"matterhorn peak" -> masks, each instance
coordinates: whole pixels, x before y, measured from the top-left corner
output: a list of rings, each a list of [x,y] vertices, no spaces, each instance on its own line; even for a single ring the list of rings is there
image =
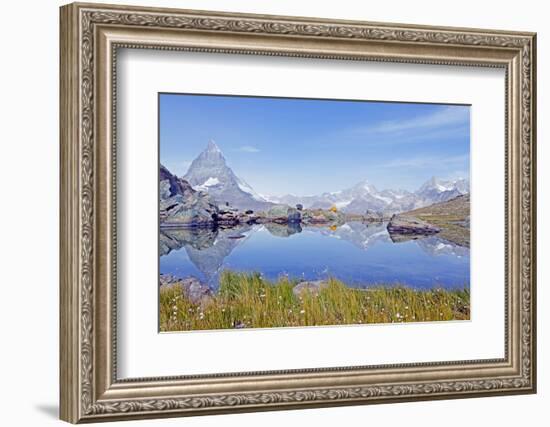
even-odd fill
[[[194,162],[203,163],[206,165],[210,165],[209,167],[217,166],[222,167],[225,163],[225,159],[220,148],[218,146],[213,139],[210,139],[206,147],[195,160]]]
[[[221,151],[220,149],[213,139],[210,139],[207,145],[206,151],[212,152],[216,152],[220,153]]]
[[[204,150],[193,160],[184,178],[187,181],[198,191],[206,192],[212,196],[221,205],[228,203],[232,206],[240,209],[263,210],[272,205],[254,191],[245,181],[236,176],[232,169],[228,166],[222,152],[214,140],[211,139]]]

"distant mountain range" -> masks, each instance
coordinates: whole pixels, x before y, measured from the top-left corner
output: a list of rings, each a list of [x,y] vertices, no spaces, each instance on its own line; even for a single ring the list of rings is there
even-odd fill
[[[376,212],[389,214],[407,211],[430,205],[434,203],[445,201],[469,192],[469,184],[467,180],[461,179],[450,181],[446,181],[433,177],[425,183],[415,192],[400,189],[396,190],[388,189],[380,191],[373,185],[367,181],[362,181],[350,188],[335,192],[325,193],[318,195],[301,197],[293,195],[287,195],[280,197],[270,197],[269,201],[293,205],[300,202],[305,208],[328,208],[334,206],[347,213],[364,213],[368,210]]]
[[[318,208],[327,209],[333,206],[346,213],[363,214],[368,211],[390,214],[413,210],[436,203],[449,200],[461,195],[469,193],[469,181],[465,179],[443,180],[433,177],[422,185],[416,192],[398,189],[388,189],[379,191],[376,187],[367,181],[362,181],[349,188],[334,192],[327,192],[317,195],[302,196],[290,194],[282,196],[267,196],[258,194],[253,188],[242,179],[238,177],[228,165],[220,149],[214,142],[210,141],[205,149],[191,164],[184,178],[196,191],[208,193],[221,206],[226,204],[242,210],[249,209],[257,211],[267,210],[276,204],[285,204],[291,206],[300,204],[305,208]]]

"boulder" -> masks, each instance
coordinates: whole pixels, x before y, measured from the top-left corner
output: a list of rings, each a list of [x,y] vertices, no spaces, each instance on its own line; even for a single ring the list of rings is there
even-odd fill
[[[290,223],[299,224],[301,221],[301,214],[299,210],[298,209],[289,207],[287,213],[288,222]]]
[[[441,229],[429,223],[412,216],[402,215],[395,214],[391,219],[387,226],[387,229],[390,234],[417,234],[424,235],[439,233]]]
[[[240,223],[240,216],[238,211],[233,209],[224,209],[219,211],[215,217],[215,220],[218,226],[232,226],[236,225]]]
[[[210,287],[200,282],[200,280],[194,277],[179,278],[169,274],[160,274],[160,287],[166,287],[181,286],[183,294],[194,304],[201,304],[212,298],[213,292]]]
[[[287,206],[289,205],[280,204],[274,206],[268,210],[267,214],[267,218],[272,222],[279,224],[294,223],[301,223],[302,214],[298,209]]]
[[[326,288],[329,284],[327,282],[320,280],[315,281],[305,281],[299,282],[295,287],[294,285],[293,291],[294,295],[299,296],[303,293],[306,292],[310,293],[316,296],[322,288]]]
[[[160,274],[159,281],[160,286],[164,286],[169,287],[180,281],[181,279],[173,275],[169,274]]]
[[[287,205],[282,204],[278,204],[270,208],[267,212],[267,217],[272,219],[279,218],[287,218],[289,206]]]
[[[202,227],[214,225],[219,210],[213,199],[206,193],[195,191],[187,181],[177,177],[169,172],[165,167],[161,165],[159,176],[159,189],[160,197],[159,210],[161,226],[181,226]]]
[[[244,213],[239,214],[239,219],[240,223],[245,224],[250,224],[248,225],[259,223],[261,219],[261,215],[257,214],[250,210],[249,210]]]
[[[302,212],[302,222],[306,224],[334,224],[338,225],[346,222],[345,214],[339,211],[335,211],[320,209],[308,209]]]

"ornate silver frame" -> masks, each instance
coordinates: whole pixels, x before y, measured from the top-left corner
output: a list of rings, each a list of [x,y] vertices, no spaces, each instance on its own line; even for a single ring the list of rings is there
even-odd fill
[[[535,293],[536,289],[535,72],[536,35],[531,33],[360,22],[91,4],[73,4],[61,7],[61,28],[60,133],[61,137],[60,300],[60,350],[61,418],[71,423],[296,408],[482,396],[500,394],[535,393],[536,385]],[[261,372],[184,377],[119,380],[116,374],[116,228],[115,144],[116,116],[116,52],[119,47],[306,57],[337,59],[502,67],[506,72],[506,177],[506,327],[505,357],[501,359],[434,363]]]

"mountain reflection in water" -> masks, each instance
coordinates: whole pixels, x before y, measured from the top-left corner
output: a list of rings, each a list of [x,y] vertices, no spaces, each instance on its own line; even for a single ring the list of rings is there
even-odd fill
[[[330,277],[335,277],[352,287],[364,287],[383,284],[392,285],[398,283],[419,288],[430,288],[436,286],[455,288],[469,287],[470,279],[469,249],[433,235],[421,236],[397,242],[392,241],[384,223],[349,222],[338,227],[303,227],[298,224],[285,224],[243,225],[225,229],[160,229],[160,273],[182,277],[195,276],[216,290],[220,272],[226,269],[244,272],[259,272],[268,279],[275,280],[283,274],[296,279],[315,280]]]

